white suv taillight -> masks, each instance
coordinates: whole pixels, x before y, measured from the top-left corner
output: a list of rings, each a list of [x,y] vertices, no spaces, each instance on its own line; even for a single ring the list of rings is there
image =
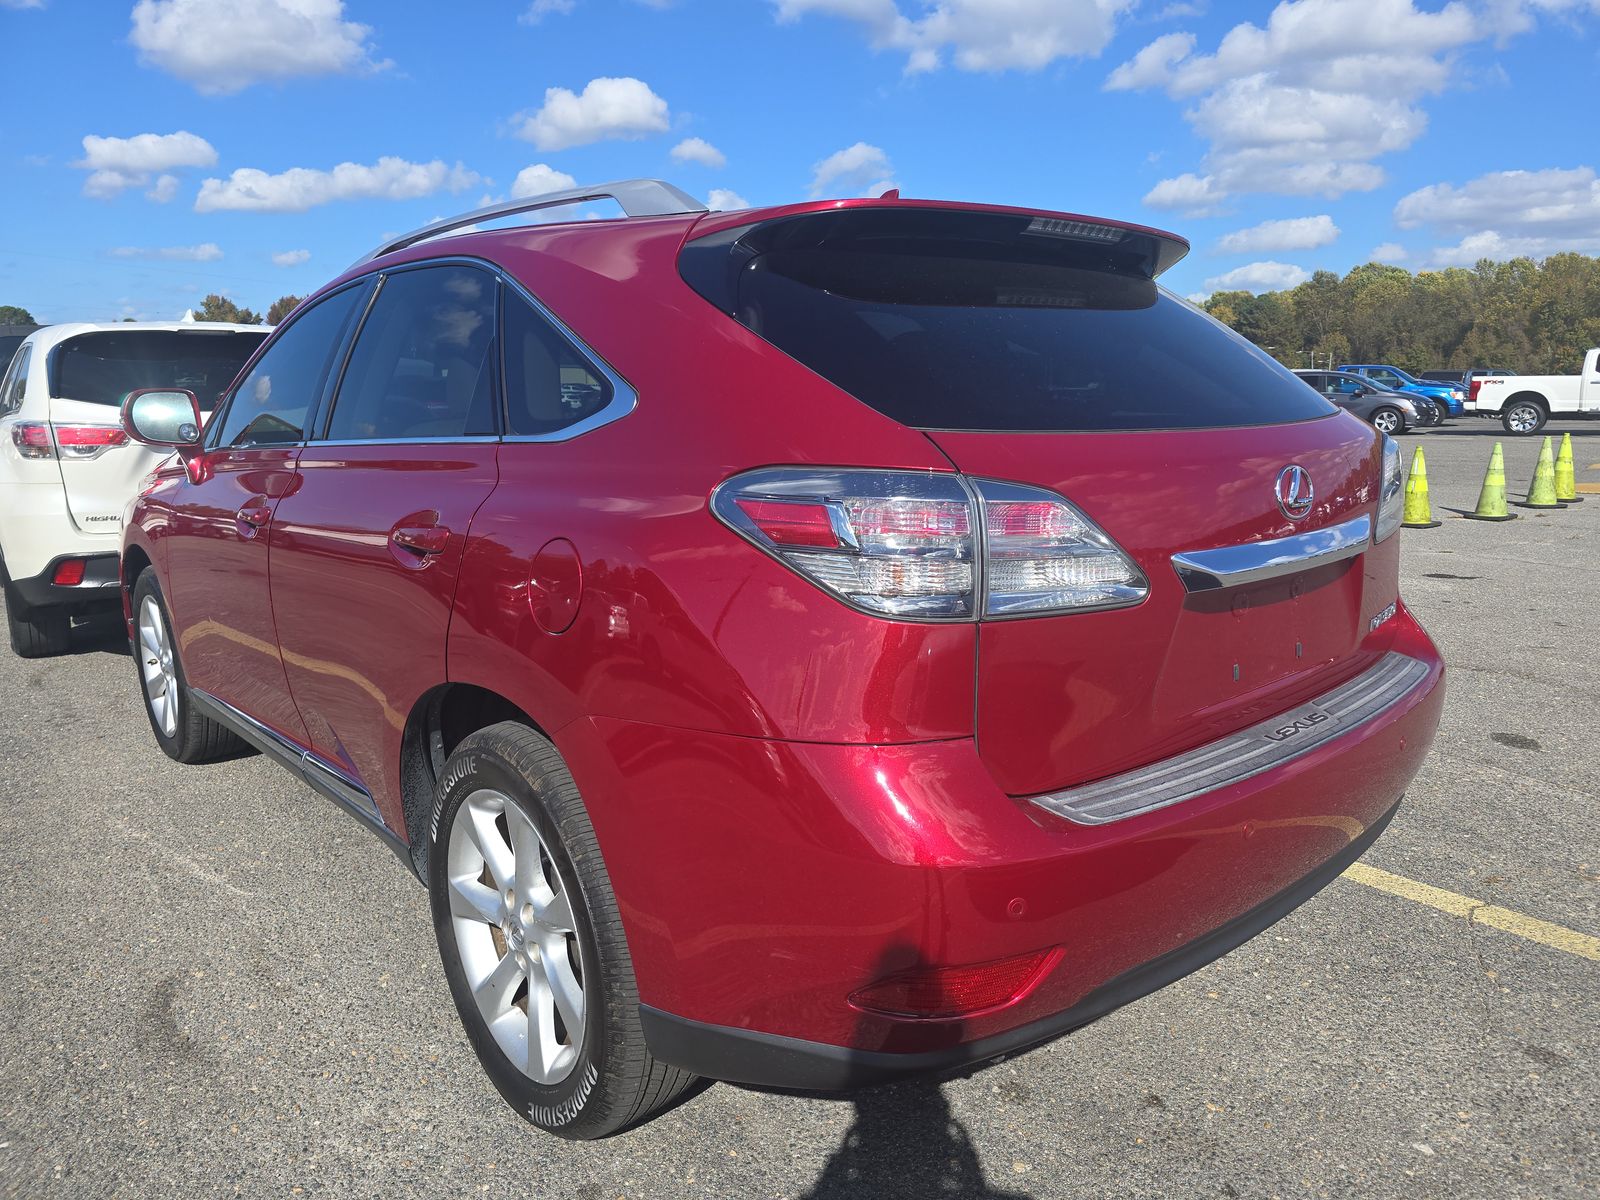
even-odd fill
[[[94,459],[114,447],[126,444],[129,439],[125,431],[117,426],[84,424],[50,424],[42,422],[15,422],[12,427],[12,441],[23,458],[40,459],[59,457],[65,459]]]
[[[726,480],[712,495],[712,512],[751,542],[848,603],[874,614],[904,618],[962,620],[978,615],[1030,615],[1124,606],[1142,601],[1149,588],[1144,576],[1109,538],[1062,498],[1042,489],[946,474],[772,467]]]

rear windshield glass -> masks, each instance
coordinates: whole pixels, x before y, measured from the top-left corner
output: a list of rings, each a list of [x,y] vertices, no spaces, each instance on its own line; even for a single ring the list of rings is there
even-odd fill
[[[882,239],[821,239],[814,246],[777,246],[749,258],[737,272],[731,313],[753,331],[863,402],[903,424],[926,429],[1025,431],[1143,430],[1262,425],[1322,417],[1337,411],[1273,359],[1142,275],[1073,266],[1046,252],[1030,255],[1011,245],[1002,252],[957,241],[904,239],[886,248]]]
[[[56,397],[112,406],[119,405],[128,392],[140,388],[182,388],[194,392],[204,409],[211,409],[268,332],[256,332],[135,330],[86,333],[63,342],[52,355],[51,394]]]

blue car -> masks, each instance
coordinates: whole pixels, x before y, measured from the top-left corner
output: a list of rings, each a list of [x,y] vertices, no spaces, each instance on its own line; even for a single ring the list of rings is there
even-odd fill
[[[1455,385],[1419,380],[1396,367],[1379,364],[1346,364],[1339,367],[1339,371],[1361,375],[1385,390],[1424,396],[1443,406],[1450,416],[1460,416],[1464,409],[1465,393],[1461,387]]]

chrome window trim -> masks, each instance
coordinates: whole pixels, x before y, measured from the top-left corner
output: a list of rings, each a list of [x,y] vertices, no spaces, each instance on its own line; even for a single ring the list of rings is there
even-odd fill
[[[588,417],[562,429],[545,434],[504,434],[501,440],[508,443],[556,443],[568,441],[628,416],[637,408],[638,395],[631,385],[536,296],[519,281],[502,271],[500,276],[504,284],[532,306],[576,351],[602,374],[611,388],[611,397],[607,404]],[[500,349],[503,364],[506,349],[503,342]]]
[[[302,444],[304,448],[321,447],[392,446],[415,445],[445,445],[495,443],[505,440],[498,435],[472,435],[456,437],[440,437],[365,439],[317,440]]]
[[[1366,514],[1326,528],[1280,538],[1174,554],[1170,561],[1188,593],[1203,592],[1248,584],[1297,573],[1360,555],[1371,543],[1372,519]]]
[[[335,386],[325,401],[326,411],[318,414],[317,424],[323,429],[330,418],[354,347],[381,289],[381,278],[403,271],[443,265],[468,265],[488,272],[505,288],[512,289],[538,313],[583,358],[596,369],[611,387],[611,399],[598,411],[572,425],[546,434],[497,434],[448,439],[440,438],[329,441],[314,437],[298,444],[305,446],[408,444],[448,444],[471,441],[497,441],[507,443],[559,443],[571,440],[630,415],[638,406],[637,390],[526,286],[492,261],[473,256],[454,254],[409,261],[372,270],[348,283],[379,278],[379,286],[374,289],[344,352]],[[501,417],[505,417],[504,345],[497,329],[501,369]]]
[[[1250,779],[1299,758],[1339,738],[1355,733],[1412,694],[1430,675],[1429,664],[1393,650],[1357,677],[1299,706],[1177,756],[1102,780],[1030,798],[1031,803],[1076,824],[1093,826],[1108,824],[1169,807]]]

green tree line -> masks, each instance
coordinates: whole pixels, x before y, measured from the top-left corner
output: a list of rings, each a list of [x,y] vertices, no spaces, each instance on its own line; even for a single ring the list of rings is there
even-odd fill
[[[1600,258],[1562,252],[1538,262],[1524,257],[1501,263],[1483,259],[1474,267],[1412,273],[1399,267],[1368,262],[1344,275],[1322,270],[1293,289],[1256,295],[1243,291],[1214,292],[1202,306],[1291,368],[1346,362],[1391,364],[1412,372],[1456,368],[1488,368],[1530,373],[1577,373],[1586,350],[1600,344]]]

